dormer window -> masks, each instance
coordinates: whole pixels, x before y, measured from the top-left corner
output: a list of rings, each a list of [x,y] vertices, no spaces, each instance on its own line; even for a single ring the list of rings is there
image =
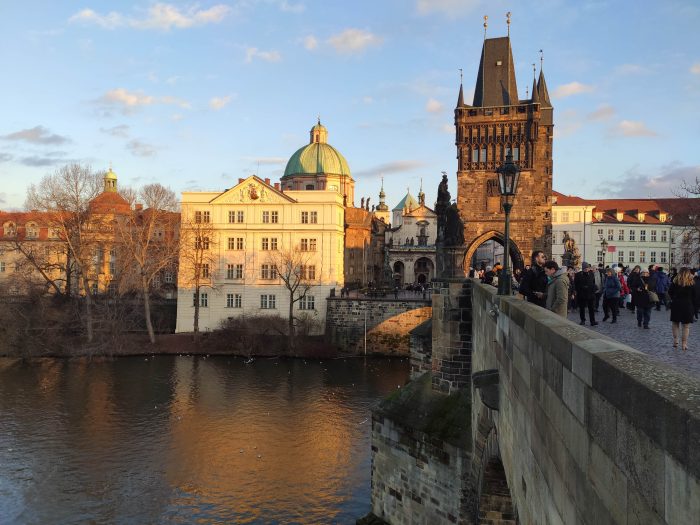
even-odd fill
[[[35,223],[31,222],[26,225],[26,238],[30,239],[34,239],[38,237],[38,227]]]
[[[663,212],[662,211],[659,215],[659,221],[662,222],[662,223],[667,221],[667,214]]]
[[[596,211],[594,214],[596,220],[602,220],[603,216],[603,212],[599,211]]]
[[[640,222],[644,222],[645,220],[645,213],[643,212],[638,212],[637,217],[638,221]]]
[[[616,218],[618,222],[622,222],[624,217],[624,212],[618,210],[616,213]]]

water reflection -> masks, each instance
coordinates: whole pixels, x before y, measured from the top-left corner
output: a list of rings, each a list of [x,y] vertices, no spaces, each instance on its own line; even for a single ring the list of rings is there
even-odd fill
[[[160,356],[155,358],[135,357],[103,362],[39,360],[28,363],[0,358],[0,523],[351,523],[369,509],[369,438],[371,405],[406,381],[408,363],[388,360],[341,359],[320,362],[257,360],[249,366],[234,358]]]

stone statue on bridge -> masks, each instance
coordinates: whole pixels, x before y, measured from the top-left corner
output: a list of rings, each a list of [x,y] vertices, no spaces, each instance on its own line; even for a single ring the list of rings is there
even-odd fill
[[[579,267],[581,260],[581,256],[575,241],[568,233],[568,231],[565,231],[563,241],[565,251],[562,257],[562,266],[570,266],[574,268]]]
[[[464,249],[464,224],[460,217],[456,204],[452,203],[448,185],[447,175],[444,171],[438,189],[438,194],[435,209],[437,216],[437,236],[436,243],[437,277],[463,277],[464,273],[461,265]]]

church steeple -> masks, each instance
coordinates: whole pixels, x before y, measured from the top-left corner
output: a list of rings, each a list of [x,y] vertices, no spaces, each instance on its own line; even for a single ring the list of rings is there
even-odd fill
[[[376,208],[377,211],[388,211],[388,207],[385,202],[385,199],[386,195],[383,186],[383,177],[382,179],[381,188],[379,194],[379,203]]]
[[[509,106],[518,104],[519,100],[513,60],[509,37],[484,39],[474,96],[473,107]]]

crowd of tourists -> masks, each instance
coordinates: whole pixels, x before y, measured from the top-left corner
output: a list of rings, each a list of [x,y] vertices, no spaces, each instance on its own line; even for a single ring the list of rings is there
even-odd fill
[[[567,318],[569,310],[579,310],[581,326],[586,324],[586,316],[591,326],[597,326],[596,315],[602,307],[602,322],[616,323],[621,312],[629,311],[636,314],[637,326],[642,329],[650,329],[653,311],[669,311],[672,325],[673,346],[687,350],[690,329],[690,325],[698,320],[700,312],[700,269],[684,267],[666,273],[664,267],[657,265],[626,267],[621,264],[605,266],[600,262],[596,268],[587,262],[582,262],[580,270],[572,267],[561,267],[553,260],[548,261],[543,251],[534,251],[531,263],[522,271],[516,269],[512,276],[514,289],[528,301]],[[502,277],[502,268],[500,264],[470,270],[470,276],[479,279],[484,283],[496,286]]]

